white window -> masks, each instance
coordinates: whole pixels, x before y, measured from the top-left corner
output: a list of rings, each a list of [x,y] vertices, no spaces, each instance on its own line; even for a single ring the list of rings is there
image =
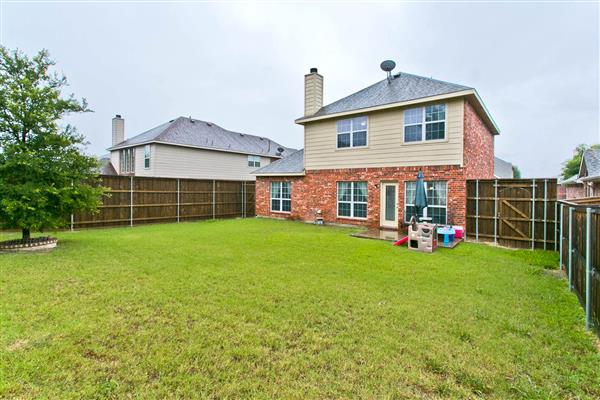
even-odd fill
[[[404,142],[413,142],[435,140],[441,140],[445,139],[445,104],[435,104],[424,107],[414,108],[408,109],[404,111]]]
[[[134,173],[135,169],[135,148],[128,148],[120,150],[120,173]]]
[[[447,224],[447,181],[431,181],[429,182],[425,182],[425,186],[427,197],[428,206],[419,212],[419,217],[432,218],[432,222],[438,224]],[[416,214],[414,204],[416,193],[416,181],[407,181],[405,184],[405,209],[404,218],[406,222],[409,222],[411,217]]]
[[[261,159],[260,156],[250,155],[248,155],[248,166],[251,167],[260,167],[261,163]]]
[[[284,212],[288,213],[291,212],[291,182],[271,182],[271,211],[280,212]]]
[[[367,202],[368,198],[367,187],[367,182],[337,182],[337,213],[338,217],[359,218],[367,218]]]
[[[367,146],[368,124],[368,119],[366,116],[356,117],[356,118],[340,120],[337,121],[337,148],[363,147]]]
[[[150,145],[145,145],[144,148],[144,168],[149,170],[150,166],[151,153],[151,149]]]

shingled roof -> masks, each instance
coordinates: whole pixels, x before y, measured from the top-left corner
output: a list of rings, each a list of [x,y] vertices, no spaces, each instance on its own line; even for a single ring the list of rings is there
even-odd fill
[[[511,179],[514,177],[513,166],[510,162],[505,161],[497,157],[494,157],[494,176],[499,179]]]
[[[256,175],[267,176],[290,175],[300,175],[304,174],[304,149],[301,149],[284,158],[275,161],[253,172]]]
[[[267,138],[258,136],[230,131],[210,122],[184,117],[179,117],[126,140],[108,149],[113,150],[150,143],[160,143],[193,147],[214,150],[280,158],[290,154],[296,150],[287,148]],[[279,148],[283,148],[283,152],[278,152]]]
[[[584,180],[589,179],[596,178],[600,177],[600,149],[591,148],[584,151],[582,159],[582,168],[584,164],[586,172],[585,176],[581,176],[581,167],[580,170],[580,178]]]
[[[310,117],[333,114],[342,112],[400,102],[407,101],[439,95],[468,90],[474,88],[402,72],[395,75],[390,81],[386,78],[366,88],[323,107]]]
[[[392,107],[396,104],[421,100],[425,101],[429,98],[445,95],[448,97],[464,95],[470,99],[476,110],[484,118],[484,122],[491,128],[493,134],[499,134],[499,129],[485,105],[474,88],[426,77],[402,72],[393,75],[393,79],[384,79],[355,93],[322,107],[315,114],[299,117],[295,122],[301,124],[314,120],[323,119],[339,114],[356,113],[376,107]]]

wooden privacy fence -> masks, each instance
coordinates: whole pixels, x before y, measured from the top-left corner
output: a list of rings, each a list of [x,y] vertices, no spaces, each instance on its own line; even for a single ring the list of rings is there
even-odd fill
[[[560,201],[559,211],[560,219],[559,237],[560,241],[560,268],[567,273],[569,286],[577,295],[581,304],[586,308],[586,328],[591,329],[594,325],[597,330],[600,326],[600,241],[600,206],[597,201],[595,206],[578,204],[566,201]]]
[[[130,176],[102,176],[102,185],[109,188],[110,197],[105,197],[98,214],[80,213],[71,216],[71,228],[82,228],[164,222],[173,222],[206,219],[255,216],[255,181],[198,180],[192,179],[136,177]]]
[[[493,179],[489,180],[467,180],[467,210],[466,233],[470,239],[492,241],[496,244],[509,247],[539,249],[557,250],[557,183],[556,179]]]

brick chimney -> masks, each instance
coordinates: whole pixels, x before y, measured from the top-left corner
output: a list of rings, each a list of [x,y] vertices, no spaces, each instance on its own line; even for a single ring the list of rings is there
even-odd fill
[[[124,129],[124,119],[118,113],[112,120],[112,147],[124,141],[125,140]]]
[[[304,112],[305,116],[310,116],[317,112],[323,105],[323,76],[319,74],[317,68],[311,68],[309,74],[305,75],[305,84],[304,107]]]

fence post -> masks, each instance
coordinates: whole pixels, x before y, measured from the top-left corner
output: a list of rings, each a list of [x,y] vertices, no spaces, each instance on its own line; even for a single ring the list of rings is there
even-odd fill
[[[543,224],[544,232],[543,236],[544,242],[543,246],[545,251],[547,248],[547,196],[547,179],[544,179],[544,198],[543,202],[544,206],[544,211],[543,216],[544,214],[544,220]]]
[[[563,224],[564,204],[560,204],[560,220],[559,231],[560,229],[559,236],[559,263],[560,269],[562,272],[563,268]]]
[[[557,249],[557,231],[558,213],[557,215],[558,209],[558,204],[555,199],[554,205],[555,205],[554,209],[555,208],[553,229],[554,233],[554,251],[558,250]]]
[[[215,219],[216,213],[215,215],[216,209],[216,202],[215,193],[216,183],[214,179],[213,179],[212,198],[212,209],[213,219]]]
[[[246,195],[247,197],[246,190],[246,183],[244,180],[242,183],[242,206],[243,218],[246,218]]]
[[[589,330],[591,326],[591,273],[592,275],[591,266],[591,260],[592,256],[591,251],[591,213],[592,209],[588,207],[586,210],[586,264],[585,287],[585,327]]]
[[[130,176],[130,226],[133,226],[133,176],[134,175]]]
[[[475,222],[476,228],[476,241],[478,241],[479,237],[478,222],[479,224],[479,180],[476,180],[476,198],[475,196],[476,204]]]
[[[497,217],[498,213],[497,211],[498,205],[497,207],[498,195],[498,187],[497,178],[494,182],[494,214],[493,218],[494,226],[494,244],[496,245],[498,244],[497,237]]]
[[[72,212],[70,215],[70,231],[73,231],[74,229],[74,216]],[[73,180],[71,183],[72,188],[74,185]]]
[[[533,179],[532,182],[532,207],[531,234],[532,240],[531,245],[533,251],[535,248],[535,210],[536,184],[535,179]]]
[[[177,222],[180,222],[180,180],[181,179],[177,178]]]
[[[568,244],[568,275],[569,289],[573,289],[572,280],[572,232],[573,208],[569,206],[569,221]]]

